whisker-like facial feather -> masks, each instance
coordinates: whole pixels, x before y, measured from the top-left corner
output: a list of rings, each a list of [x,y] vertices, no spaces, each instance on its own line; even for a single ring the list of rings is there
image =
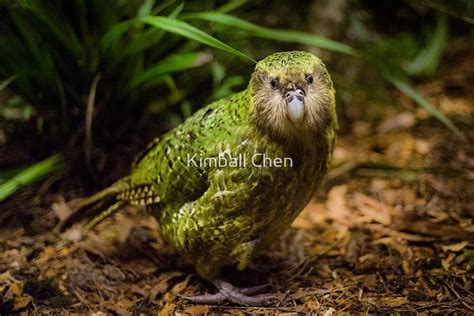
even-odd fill
[[[330,117],[329,106],[334,98],[333,93],[332,86],[328,88],[328,82],[324,79],[325,74],[319,70],[314,77],[313,88],[315,90],[314,93],[308,93],[305,102],[309,105],[306,107],[308,118],[308,126],[316,127],[320,130],[324,130],[328,126]]]
[[[250,87],[253,110],[253,117],[257,125],[263,133],[266,133],[273,137],[290,141],[303,142],[313,140],[318,134],[325,133],[331,122],[334,103],[334,92],[329,75],[323,63],[316,57],[308,53],[301,53],[302,60],[287,58],[286,62],[265,59],[258,64],[250,82]],[[304,117],[301,123],[295,124],[290,117],[287,103],[284,96],[286,91],[294,90],[299,88],[304,94]],[[311,75],[311,83],[306,79]]]
[[[280,94],[269,91],[266,89],[259,89],[253,96],[255,112],[259,114],[256,115],[257,125],[261,126],[267,132],[284,137],[287,132],[286,126],[286,105],[285,101]]]

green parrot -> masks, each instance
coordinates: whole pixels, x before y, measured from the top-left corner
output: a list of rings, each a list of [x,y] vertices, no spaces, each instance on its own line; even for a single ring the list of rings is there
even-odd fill
[[[322,61],[308,52],[291,51],[272,54],[257,63],[247,88],[243,91],[210,104],[198,111],[179,126],[155,140],[137,160],[130,175],[85,200],[70,219],[89,218],[85,229],[89,229],[125,205],[143,205],[158,220],[163,238],[194,266],[199,276],[215,285],[217,293],[186,298],[195,303],[219,303],[227,301],[243,305],[267,305],[275,296],[260,293],[263,287],[239,288],[223,280],[222,267],[233,266],[240,270],[247,267],[255,253],[267,247],[279,237],[312,198],[327,170],[334,146],[337,128],[337,119],[335,109],[335,93],[331,79]]]

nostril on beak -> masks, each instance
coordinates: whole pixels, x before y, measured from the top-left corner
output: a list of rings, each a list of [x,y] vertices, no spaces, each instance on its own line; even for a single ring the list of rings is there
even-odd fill
[[[300,89],[295,89],[297,90],[293,90],[287,91],[284,95],[284,96],[287,102],[290,102],[295,98],[300,101],[303,101],[304,97],[304,92]]]

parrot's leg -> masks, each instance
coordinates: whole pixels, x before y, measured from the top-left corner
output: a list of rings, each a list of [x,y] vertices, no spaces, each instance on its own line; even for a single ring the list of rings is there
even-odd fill
[[[228,301],[236,304],[250,306],[264,306],[273,304],[277,298],[275,295],[269,294],[258,294],[268,288],[268,286],[264,285],[242,288],[238,288],[227,282],[222,280],[216,280],[212,282],[220,292],[213,294],[201,295],[199,296],[185,297],[189,302],[200,304],[219,304]]]

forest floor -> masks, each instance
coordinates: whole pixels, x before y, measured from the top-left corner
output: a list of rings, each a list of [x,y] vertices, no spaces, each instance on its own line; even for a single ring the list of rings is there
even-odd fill
[[[263,313],[313,312],[324,315],[346,313],[408,313],[413,312],[474,314],[474,131],[472,127],[474,115],[474,60],[471,55],[441,70],[437,79],[420,84],[417,88],[444,113],[449,115],[464,132],[469,141],[463,141],[402,95],[394,92],[405,108],[387,107],[384,119],[372,123],[361,119],[351,122],[351,128],[342,128],[334,155],[333,164],[321,191],[274,246],[255,260],[262,271],[229,272],[229,278],[239,285],[270,284],[271,291],[279,294],[279,302],[271,307],[210,306],[189,304],[181,296],[196,295],[214,291],[211,285],[198,278],[191,266],[172,253],[161,240],[155,220],[133,209],[127,209],[101,224],[81,241],[77,241],[78,233],[73,229],[61,235],[53,231],[51,223],[64,212],[65,204],[57,203],[34,220],[43,224],[29,223],[25,226],[42,225],[47,228],[33,234],[24,226],[1,227],[0,234],[0,314],[102,314],[204,314],[209,312],[250,314]]]

